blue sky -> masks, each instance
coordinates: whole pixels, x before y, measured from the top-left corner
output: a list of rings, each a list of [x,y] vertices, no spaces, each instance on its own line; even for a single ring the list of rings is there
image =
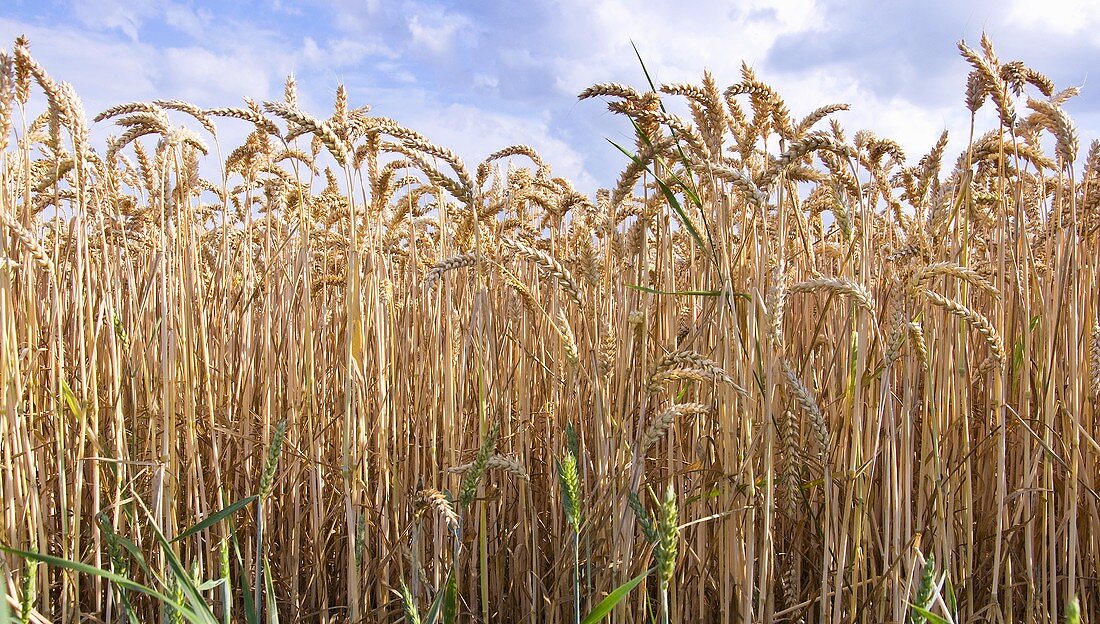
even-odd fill
[[[591,83],[611,81],[642,85],[644,78],[630,45],[634,40],[659,82],[698,81],[705,67],[713,71],[721,86],[737,83],[742,60],[753,66],[761,78],[777,87],[796,116],[830,102],[848,102],[853,110],[837,114],[851,132],[864,127],[898,140],[914,160],[930,148],[944,128],[951,132],[951,155],[965,145],[970,117],[962,103],[967,66],[954,48],[960,38],[976,45],[983,30],[990,32],[1002,60],[1019,59],[1048,74],[1058,86],[1083,85],[1083,95],[1066,106],[1079,125],[1083,147],[1100,131],[1100,96],[1090,84],[1090,71],[1100,66],[1100,3],[1096,0],[1005,0],[998,2],[843,0],[706,1],[548,0],[464,2],[357,0],[240,0],[232,3],[179,0],[6,0],[0,11],[0,48],[23,32],[31,38],[32,51],[54,77],[74,84],[91,114],[116,103],[177,97],[205,106],[236,105],[244,95],[258,100],[279,98],[286,73],[297,75],[303,109],[327,116],[337,84],[345,83],[354,106],[370,104],[376,114],[392,117],[455,150],[472,165],[496,149],[514,143],[534,144],[558,173],[574,179],[583,191],[612,185],[625,160],[604,138],[626,138],[630,126],[595,101],[577,102],[576,94]]]

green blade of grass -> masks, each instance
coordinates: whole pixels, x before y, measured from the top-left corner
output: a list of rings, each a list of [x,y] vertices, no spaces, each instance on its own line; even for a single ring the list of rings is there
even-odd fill
[[[171,543],[178,542],[211,526],[227,518],[232,515],[237,511],[258,499],[257,495],[252,495],[238,501],[208,516],[201,521],[188,528],[171,540]]]
[[[424,624],[435,624],[440,614],[447,589],[455,578],[453,569],[451,570],[443,587],[438,590],[437,594],[424,619]]]
[[[608,594],[596,607],[584,617],[581,624],[594,624],[601,621],[621,602],[626,598],[628,594],[648,576],[652,572],[652,568],[621,585]]]
[[[444,624],[455,624],[457,621],[457,576],[450,575],[444,591],[445,598],[444,599],[442,612]]]
[[[912,604],[910,605],[912,610],[933,624],[952,624],[951,621],[941,616],[935,614],[922,607]]]
[[[623,147],[612,140],[608,139],[610,143],[639,166],[644,168],[654,179],[658,184],[667,201],[677,215],[682,224],[709,259],[711,255],[699,232],[682,207],[671,188],[645,163],[639,158]]]
[[[56,567],[70,570],[77,573],[90,575],[102,578],[121,587],[147,595],[158,600],[184,614],[192,614],[191,610],[186,606],[176,602],[161,592],[125,577],[90,565],[46,554],[0,546],[0,552]]]
[[[264,574],[266,598],[267,610],[267,624],[279,624],[279,619],[273,583],[270,572]],[[266,557],[264,559],[264,568],[265,572],[270,571],[270,564]]]

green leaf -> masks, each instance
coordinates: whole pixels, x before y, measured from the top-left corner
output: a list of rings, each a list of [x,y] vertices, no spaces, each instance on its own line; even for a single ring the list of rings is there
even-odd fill
[[[257,495],[252,495],[238,501],[206,517],[206,518],[190,527],[171,540],[172,543],[182,540],[207,528],[219,522],[232,515],[237,511],[258,499]]]
[[[240,594],[242,598],[245,620],[249,624],[260,624],[259,618],[253,600],[253,593],[247,570],[242,557],[235,527],[230,522],[230,530],[231,542],[233,546],[233,551],[238,564],[238,575],[240,590]]]
[[[445,597],[443,605],[443,620],[444,624],[455,624],[457,621],[457,577],[452,574],[449,577],[448,582],[445,588]]]
[[[695,226],[683,209],[679,201],[669,186],[659,177],[653,171],[650,166],[628,150],[608,138],[609,142],[639,166],[644,168],[657,182],[668,203],[672,207],[682,224],[688,231],[703,252],[710,256],[709,250]]]
[[[82,412],[79,402],[74,392],[64,379],[60,380],[62,398],[74,418],[78,420],[81,418]]]
[[[912,610],[934,624],[952,624],[951,621],[941,616],[934,614],[926,609],[910,603]]]
[[[655,94],[657,90],[654,82],[635,43],[631,41],[632,48],[633,48],[641,66],[644,74],[651,89]],[[662,107],[663,109],[663,102]]]
[[[721,291],[707,290],[671,291],[664,291],[644,286],[632,284],[625,284],[628,288],[652,294],[679,296],[699,296],[716,297],[721,295]],[[734,293],[733,296],[749,299],[749,295],[742,293]]]
[[[277,602],[270,572],[270,565],[265,555],[264,560],[264,574],[267,610],[267,624],[279,624],[279,620],[277,606]]]
[[[436,597],[430,607],[424,620],[424,624],[435,624],[439,616],[448,586],[449,586],[454,578],[454,570],[452,569],[449,573],[444,585],[437,593]]]
[[[195,585],[193,579],[172,548],[171,544],[157,526],[152,513],[139,499],[135,499],[145,513],[155,537],[161,546],[163,556],[169,565],[177,584],[183,591],[191,608],[190,620],[199,624],[219,624],[210,608]]]
[[[192,621],[203,624],[218,624],[217,620],[199,591],[189,573],[172,549],[170,544],[156,526],[152,526],[154,533],[161,545],[163,553],[179,586],[183,589],[184,594],[192,608],[193,616]]]
[[[61,558],[46,554],[0,546],[0,552],[57,567],[70,570],[80,574],[86,574],[99,577],[111,582],[121,587],[145,594],[187,615],[191,614],[190,610],[185,606],[156,590],[109,571],[79,562]]]
[[[209,580],[197,586],[198,591],[202,592],[210,590],[221,585],[224,581],[224,579],[219,578],[215,579]]]
[[[589,613],[582,619],[582,624],[594,624],[601,621],[621,602],[625,599],[627,595],[651,573],[652,569],[645,572],[621,585],[610,593]]]
[[[0,624],[9,624],[15,621],[12,615],[11,609],[8,600],[6,583],[0,583]],[[0,569],[4,569],[4,566],[0,562]]]
[[[118,545],[122,546],[137,563],[149,578],[159,579],[148,566],[144,556],[133,542],[129,539],[115,532],[113,528],[108,522],[104,521],[101,525],[101,529],[107,534],[108,539],[113,541]]]

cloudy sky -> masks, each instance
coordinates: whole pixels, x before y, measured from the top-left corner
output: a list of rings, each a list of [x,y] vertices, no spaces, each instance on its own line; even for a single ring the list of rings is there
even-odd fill
[[[370,103],[374,113],[392,117],[457,151],[472,164],[504,145],[533,144],[561,175],[569,176],[585,191],[612,184],[625,159],[605,139],[629,139],[629,125],[595,101],[577,102],[576,94],[591,83],[613,81],[642,86],[645,80],[630,44],[635,42],[658,82],[698,81],[705,67],[713,71],[722,87],[738,82],[742,60],[779,90],[796,116],[826,103],[848,102],[853,110],[838,114],[847,129],[869,128],[898,140],[914,160],[930,148],[945,127],[952,133],[951,152],[964,147],[970,122],[962,97],[967,67],[954,46],[962,38],[976,46],[983,30],[990,33],[1002,60],[1020,59],[1051,77],[1059,87],[1083,85],[1083,95],[1067,105],[1086,146],[1100,131],[1100,90],[1091,87],[1089,71],[1100,66],[1100,8],[1096,0],[904,1],[858,0],[754,0],[685,2],[610,0],[492,0],[474,3],[424,0],[240,0],[233,2],[178,0],[4,0],[0,13],[0,47],[8,48],[19,33],[30,36],[32,52],[56,79],[73,82],[91,114],[116,103],[175,97],[206,106],[238,105],[244,95],[259,100],[280,98],[283,78],[292,71],[298,78],[302,108],[327,117],[336,85],[345,83],[354,106]]]

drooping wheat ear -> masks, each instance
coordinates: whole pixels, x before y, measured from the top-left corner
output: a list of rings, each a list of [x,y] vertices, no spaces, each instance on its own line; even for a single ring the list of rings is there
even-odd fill
[[[444,273],[455,269],[474,266],[476,262],[476,254],[472,253],[465,253],[447,258],[438,262],[429,269],[426,273],[422,288],[426,291],[431,290],[440,279]]]
[[[719,179],[729,183],[746,194],[750,202],[759,208],[767,207],[767,195],[753,181],[750,176],[728,166],[709,160],[705,160],[697,157],[690,160],[694,166],[710,173]]]
[[[452,150],[435,144],[420,136],[402,137],[403,144],[408,148],[442,160],[448,164],[455,173],[460,183],[469,192],[473,192],[475,185],[474,179],[470,175],[463,161]]]
[[[822,412],[810,390],[803,382],[787,360],[783,359],[781,363],[781,368],[790,393],[806,413],[823,456],[827,456],[829,452],[829,445],[830,435]]]
[[[426,488],[417,492],[417,499],[420,504],[426,507],[430,507],[443,518],[443,522],[453,532],[459,529],[459,513],[454,511],[454,503],[443,493],[438,490],[431,488]]]
[[[695,369],[708,374],[725,382],[733,384],[733,378],[714,361],[696,352],[687,350],[680,350],[668,353],[657,362],[651,379],[656,379],[661,373],[674,369],[684,370]]]
[[[874,317],[876,308],[875,303],[870,293],[865,286],[848,278],[820,278],[797,283],[791,286],[789,293],[805,293],[822,291],[847,296],[858,306],[868,311]]]
[[[277,424],[268,453],[264,471],[261,478],[259,492],[259,497],[261,501],[265,500],[272,490],[274,478],[282,451],[287,429],[287,420],[284,418]]]
[[[927,609],[931,606],[933,598],[933,593],[936,589],[935,560],[934,556],[930,554],[926,559],[922,569],[921,577],[913,599],[912,604],[923,609]],[[909,624],[923,624],[927,621],[925,617],[914,610],[911,614],[909,620]]]
[[[929,371],[929,354],[922,326],[916,322],[910,322],[907,327],[912,342],[917,352],[919,362],[923,370]]]
[[[113,106],[104,110],[93,118],[93,122],[98,123],[114,117],[126,115],[127,116],[143,113],[157,115],[161,115],[163,111],[162,107],[158,104],[150,102],[131,102]]]
[[[54,265],[49,255],[35,234],[15,221],[11,216],[4,212],[0,211],[0,223],[14,235],[26,249],[36,263],[43,268],[51,275],[54,271]]]
[[[422,504],[435,510],[444,521],[448,528],[452,531],[457,531],[459,526],[459,518],[452,503],[443,492],[432,488],[424,488],[418,494],[419,500]]]
[[[482,478],[488,467],[489,460],[494,453],[501,424],[496,423],[486,436],[474,460],[465,474],[460,487],[458,501],[464,507],[468,506],[473,502]]]
[[[281,102],[264,102],[264,110],[280,117],[313,134],[319,138],[340,166],[344,166],[348,161],[348,144],[329,123],[315,118],[296,108],[291,107]]]
[[[678,553],[679,529],[679,516],[676,495],[670,483],[666,490],[664,499],[660,508],[656,530],[657,534],[657,542],[654,549],[659,585],[662,590],[666,591],[674,575]]]
[[[581,297],[581,291],[571,272],[559,261],[548,254],[508,237],[503,236],[501,240],[504,246],[514,251],[516,255],[532,261],[545,273],[555,278],[562,289],[577,306],[584,307]]]
[[[566,515],[567,522],[572,526],[574,531],[578,531],[582,520],[581,516],[580,483],[576,457],[571,450],[565,453],[558,466],[559,483],[561,491],[563,509]]]
[[[984,316],[960,303],[928,290],[924,290],[924,294],[932,303],[942,308],[951,315],[959,317],[984,336],[998,365],[1003,366],[1006,359],[1002,338],[990,321]]]
[[[638,445],[639,453],[643,454],[661,439],[673,424],[680,418],[693,414],[705,414],[711,411],[710,406],[698,403],[683,403],[672,406],[654,419],[639,440]]]
[[[477,168],[477,184],[480,188],[488,178],[492,163],[497,160],[511,156],[523,155],[530,159],[536,166],[540,172],[547,169],[546,163],[533,147],[525,145],[513,145],[497,151],[489,155]]]
[[[1029,98],[1027,103],[1028,107],[1034,111],[1040,123],[1056,136],[1056,151],[1066,165],[1072,164],[1076,159],[1079,146],[1079,140],[1076,127],[1065,112],[1063,108],[1046,101]]]
[[[163,108],[183,112],[197,120],[210,134],[217,135],[217,130],[213,121],[207,113],[199,107],[191,103],[180,100],[155,100],[153,103]]]
[[[529,482],[530,478],[523,464],[517,459],[510,456],[499,454],[495,454],[489,458],[487,465],[487,470],[496,470],[508,473],[521,479]],[[472,462],[452,467],[447,469],[448,472],[454,474],[462,474],[468,472],[472,466]]]
[[[999,297],[999,291],[986,278],[976,271],[970,268],[962,266],[952,262],[938,262],[924,267],[913,276],[912,288],[917,291],[926,290],[928,283],[936,276],[948,276],[968,282],[995,297]]]
[[[279,136],[280,134],[278,126],[259,111],[252,108],[228,107],[213,108],[205,109],[203,111],[207,116],[232,118],[250,122],[270,135]]]
[[[654,544],[657,540],[656,523],[651,513],[646,509],[639,496],[635,491],[628,494],[628,505],[631,509],[647,541]]]
[[[638,102],[644,97],[632,87],[617,83],[602,83],[593,85],[585,89],[578,95],[578,99],[582,100],[597,97],[618,97],[630,102]]]
[[[849,110],[850,106],[845,103],[836,103],[823,106],[816,109],[810,113],[799,122],[796,128],[796,133],[800,135],[808,131],[815,124],[829,115],[836,112]]]
[[[1091,333],[1090,367],[1091,371],[1091,390],[1095,398],[1100,398],[1100,321],[1094,321]]]
[[[804,156],[813,152],[825,149],[829,150],[839,155],[848,155],[848,148],[833,137],[823,133],[811,133],[790,143],[786,150],[770,163],[762,178],[761,184],[765,187],[769,186],[784,168],[797,161]]]

